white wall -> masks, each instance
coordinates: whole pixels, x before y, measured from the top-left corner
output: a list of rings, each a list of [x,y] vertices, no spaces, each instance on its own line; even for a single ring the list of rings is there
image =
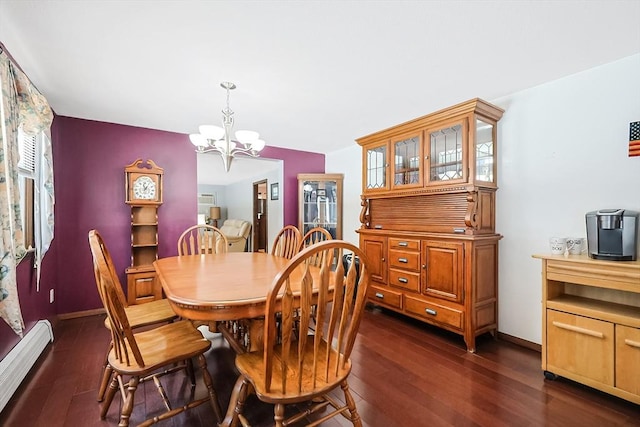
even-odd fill
[[[499,123],[498,154],[497,231],[505,237],[500,241],[499,300],[499,331],[536,343],[541,343],[541,262],[530,257],[535,253],[548,253],[548,238],[552,236],[585,236],[584,213],[603,208],[620,208],[640,210],[640,157],[628,158],[629,123],[640,119],[640,54],[495,100],[487,100],[507,110]],[[361,180],[361,149],[354,141],[355,146],[326,155],[326,172],[345,173],[344,210],[344,238],[357,244],[357,234],[351,231],[359,227]],[[470,99],[482,94],[469,94]]]
[[[341,173],[344,175],[343,188],[343,224],[342,228],[343,240],[346,240],[356,245],[359,243],[359,236],[355,230],[359,229],[361,224],[359,218],[361,209],[360,200],[361,188],[362,160],[361,147],[357,145],[354,140],[353,146],[325,155],[325,169],[326,173]]]
[[[226,207],[227,218],[247,220],[253,224],[253,183],[259,181],[267,179],[267,190],[269,193],[270,184],[275,182],[280,183],[280,195],[284,194],[282,189],[283,177],[282,168],[277,168],[279,169],[264,173],[240,182],[228,185],[224,187],[224,198],[226,201]],[[283,226],[283,198],[281,195],[278,200],[271,201],[269,196],[268,199],[267,209],[268,215],[268,241],[267,248],[269,249],[277,234]]]
[[[604,208],[619,208],[640,210],[640,157],[628,158],[629,123],[640,120],[640,54],[492,101],[507,110],[499,124],[499,189],[497,193],[497,231],[505,236],[500,244],[500,277],[499,331],[537,343],[541,343],[541,261],[530,257],[534,253],[549,253],[548,239],[554,235],[586,237],[585,212]]]

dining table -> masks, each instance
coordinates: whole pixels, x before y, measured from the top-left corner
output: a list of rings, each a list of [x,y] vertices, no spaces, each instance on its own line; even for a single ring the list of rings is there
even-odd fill
[[[229,252],[213,254],[177,256],[158,259],[153,263],[159,280],[166,296],[173,309],[180,317],[196,321],[207,322],[223,334],[232,347],[238,352],[258,349],[262,342],[261,335],[263,322],[259,320],[265,313],[267,295],[275,278],[285,267],[290,260],[285,258],[262,252]],[[290,274],[292,293],[296,294],[305,269],[304,264]],[[230,330],[230,325],[238,325],[233,321],[243,321],[242,325],[249,325],[250,330],[240,338],[237,330]],[[309,265],[309,271],[315,279],[319,274],[319,268]],[[241,338],[248,339],[244,343]]]

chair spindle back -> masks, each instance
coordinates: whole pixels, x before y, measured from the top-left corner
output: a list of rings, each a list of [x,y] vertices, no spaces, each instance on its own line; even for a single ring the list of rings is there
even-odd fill
[[[264,337],[264,370],[265,387],[268,392],[275,388],[282,393],[313,393],[319,385],[323,386],[347,375],[351,368],[350,355],[353,348],[366,300],[369,277],[364,254],[358,247],[341,240],[331,240],[318,243],[305,249],[292,258],[283,271],[276,276],[267,297]],[[349,267],[346,277],[341,260],[344,250],[350,251],[361,258],[359,279],[353,262]],[[319,268],[310,263],[320,252],[326,261]],[[312,336],[307,334],[313,321],[315,330]],[[273,378],[278,378],[280,383],[274,385]],[[336,266],[335,271],[330,270],[332,265]],[[290,372],[296,372],[295,379]],[[292,370],[290,366],[298,367]]]

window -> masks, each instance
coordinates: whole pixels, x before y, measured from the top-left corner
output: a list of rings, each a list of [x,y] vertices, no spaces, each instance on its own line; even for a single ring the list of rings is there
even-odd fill
[[[19,188],[20,194],[20,209],[26,249],[34,247],[34,194],[35,172],[36,146],[39,137],[25,134],[20,128],[18,137],[19,143],[19,153],[20,159],[18,165]]]

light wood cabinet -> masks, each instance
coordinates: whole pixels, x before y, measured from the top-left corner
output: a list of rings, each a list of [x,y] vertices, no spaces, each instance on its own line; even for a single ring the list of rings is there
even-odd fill
[[[298,174],[299,227],[299,229],[303,235],[311,229],[317,227],[323,228],[330,232],[334,239],[342,239],[342,200],[343,174]]]
[[[533,255],[542,260],[542,308],[543,322],[542,345],[542,368],[547,378],[553,379],[557,376],[565,377],[640,405],[640,261],[606,261],[590,259],[587,255]]]
[[[497,326],[498,264],[498,242],[501,236],[495,232],[495,213],[497,126],[503,110],[477,98],[358,139],[363,151],[363,171],[362,180],[360,246],[367,255],[373,282],[368,295],[370,302],[462,335],[469,351],[475,351],[476,336],[486,332],[495,333]]]

